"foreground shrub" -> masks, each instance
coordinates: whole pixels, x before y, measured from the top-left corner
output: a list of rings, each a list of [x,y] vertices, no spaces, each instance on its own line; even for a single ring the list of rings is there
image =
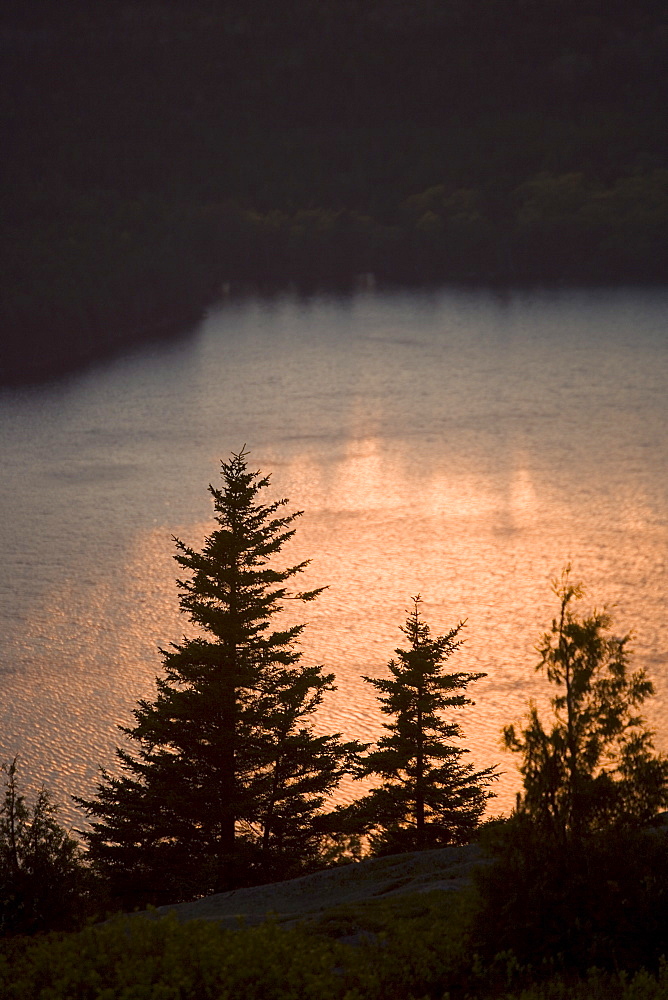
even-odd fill
[[[103,926],[90,927],[77,934],[32,940],[19,955],[16,949],[0,957],[0,995],[7,1000],[26,1000],[39,997],[51,1000],[183,1000],[219,1000],[240,996],[247,1000],[290,1000],[297,997],[307,1000],[344,997],[351,1000],[372,994],[373,984],[345,969],[345,947],[327,940],[318,940],[302,932],[284,930],[270,923],[254,929],[236,931],[223,929],[215,923],[193,921],[182,925],[172,916],[157,920],[141,917],[119,918]]]
[[[530,987],[520,993],[505,996],[502,1000],[666,1000],[668,996],[668,967],[664,961],[661,965],[658,975],[652,975],[643,970],[632,977],[623,972],[616,974],[606,974],[597,969],[590,970],[584,978],[576,980],[555,977],[542,984]]]
[[[356,904],[343,905],[329,911],[314,928],[316,932],[356,943],[356,957],[380,992],[366,995],[364,1000],[377,995],[381,998],[440,997],[450,993],[454,995],[467,994],[481,984],[475,955],[472,950],[472,930],[477,910],[477,895],[473,892],[447,892],[435,891],[375,898]]]
[[[21,793],[16,775],[17,764],[16,759],[1,768],[5,773],[4,797],[0,805],[0,935],[25,934],[54,929],[73,929],[82,919],[91,885],[90,873],[84,865],[78,845],[57,822],[57,809],[44,788],[39,791],[31,806]]]
[[[654,1000],[668,1000],[668,969],[662,961],[656,973],[641,971],[631,974],[590,970],[582,975],[563,973],[532,982],[530,969],[521,967],[513,953],[497,954],[487,961],[472,949],[476,894],[435,892],[375,900],[330,911],[314,926],[288,930],[271,922],[255,928],[224,929],[214,922],[196,921],[179,924],[174,916],[158,919],[140,916],[118,918],[75,934],[4,940],[0,952],[0,996],[5,1000],[443,1000]]]
[[[180,924],[173,915],[156,920],[141,916],[117,918],[104,925],[92,926],[77,934],[8,941],[0,955],[0,996],[5,1000],[213,1000],[338,1000],[406,1000],[428,996],[441,997],[450,988],[461,993],[470,959],[466,929],[470,923],[465,902],[448,893],[433,892],[338,908],[311,927],[287,929],[270,922],[254,928],[224,929],[214,922],[196,921]]]
[[[544,839],[526,816],[518,815],[486,832],[486,845],[495,863],[477,873],[481,904],[475,920],[474,942],[486,967],[500,954],[511,954],[515,962],[532,976],[565,970],[582,973],[594,966],[607,970],[657,968],[662,956],[668,954],[668,832],[659,827],[587,838],[576,851],[546,845]]]

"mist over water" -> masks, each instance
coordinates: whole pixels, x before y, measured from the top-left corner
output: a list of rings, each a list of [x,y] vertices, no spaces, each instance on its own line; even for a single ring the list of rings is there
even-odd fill
[[[49,385],[0,392],[0,553],[0,759],[19,755],[24,783],[49,786],[67,822],[82,824],[68,795],[92,793],[98,766],[113,764],[113,750],[138,698],[150,696],[162,662],[158,650],[190,629],[178,611],[173,534],[196,546],[212,526],[207,484],[218,480],[219,461],[247,444],[251,466],[271,473],[274,492],[305,512],[285,559],[312,559],[304,585],[330,587],[316,604],[287,609],[310,624],[302,640],[305,662],[323,662],[337,674],[338,690],[326,700],[317,726],[370,741],[381,729],[374,693],[360,675],[381,675],[397,644],[411,595],[422,594],[425,617],[437,634],[466,618],[466,645],[451,662],[454,668],[488,673],[470,690],[477,704],[459,714],[474,765],[500,764],[504,772],[493,811],[509,810],[519,783],[514,760],[499,747],[501,726],[522,717],[529,696],[541,700],[547,689],[535,672],[535,644],[556,610],[549,583],[569,559],[594,605],[613,604],[619,631],[635,630],[636,664],[647,667],[659,692],[647,709],[661,747],[668,750],[668,644],[664,630],[668,574],[668,289],[495,292],[472,290],[249,299],[222,303],[187,339],[148,347]],[[345,800],[356,793],[350,782],[341,792]]]

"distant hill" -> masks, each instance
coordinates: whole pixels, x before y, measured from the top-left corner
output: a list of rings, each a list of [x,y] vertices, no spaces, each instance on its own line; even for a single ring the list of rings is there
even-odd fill
[[[0,327],[5,378],[41,372],[193,320],[226,282],[238,286],[295,281],[308,285],[344,285],[360,272],[375,272],[380,281],[666,280],[668,219],[668,17],[665,4],[649,0],[302,0],[116,2],[43,4],[34,0],[6,0],[0,23],[0,109],[4,132]]]

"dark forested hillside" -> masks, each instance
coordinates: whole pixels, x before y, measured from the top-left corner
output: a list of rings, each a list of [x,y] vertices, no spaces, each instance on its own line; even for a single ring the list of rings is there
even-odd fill
[[[120,2],[46,4],[6,2],[0,30],[4,147],[1,333],[4,373],[14,375],[113,347],[118,341],[190,322],[226,281],[238,284],[292,281],[313,285],[346,283],[359,271],[374,271],[381,280],[666,280],[668,217],[668,14],[657,0],[294,0]]]

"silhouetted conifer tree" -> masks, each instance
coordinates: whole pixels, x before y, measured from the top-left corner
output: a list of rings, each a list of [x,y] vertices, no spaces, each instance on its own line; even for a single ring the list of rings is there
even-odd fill
[[[612,618],[605,610],[581,617],[573,610],[573,602],[583,596],[582,586],[571,582],[569,566],[553,586],[560,603],[559,614],[541,640],[539,670],[543,670],[558,692],[552,699],[552,719],[545,725],[535,705],[531,705],[526,727],[517,732],[513,725],[504,728],[505,746],[522,755],[523,792],[517,807],[542,829],[542,835],[563,844],[612,826],[632,828],[646,824],[660,809],[668,806],[668,758],[654,752],[652,736],[638,710],[655,689],[643,670],[630,671],[629,634],[619,638],[611,634]]]
[[[200,633],[163,651],[165,676],[158,678],[156,701],[139,701],[133,726],[122,730],[136,748],[116,750],[123,771],[119,777],[104,772],[95,800],[82,802],[92,819],[92,829],[85,834],[93,862],[111,881],[112,889],[125,905],[133,901],[167,901],[298,873],[318,859],[320,838],[318,822],[326,798],[339,782],[348,753],[357,745],[342,745],[337,736],[316,736],[309,720],[334,678],[319,666],[303,667],[296,644],[304,625],[272,629],[272,621],[287,600],[312,601],[322,590],[290,593],[287,585],[308,563],[279,568],[273,559],[294,533],[293,523],[302,512],[282,514],[286,499],[265,503],[258,499],[270,480],[248,470],[244,451],[222,465],[223,489],[211,488],[217,525],[199,553],[176,538],[177,562],[192,574],[179,583],[181,607]]]
[[[461,759],[469,750],[453,743],[463,735],[459,723],[444,720],[441,713],[473,703],[464,693],[467,686],[485,675],[480,673],[445,673],[445,662],[461,645],[462,622],[445,635],[431,638],[429,626],[420,618],[420,600],[418,596],[402,630],[408,640],[408,649],[396,648],[397,657],[389,662],[390,679],[364,678],[380,692],[381,711],[392,719],[383,725],[387,732],[368,755],[360,760],[358,777],[379,775],[384,781],[352,807],[348,814],[368,835],[373,854],[386,854],[468,842],[479,822],[491,793],[488,788],[496,776],[495,767],[478,771]]]
[[[5,775],[4,798],[0,804],[0,935],[25,934],[56,929],[73,929],[85,914],[87,892],[91,889],[91,881],[78,844],[57,822],[57,809],[44,787],[38,792],[31,806],[27,804],[17,782],[17,761],[15,757],[10,764],[1,767]]]
[[[490,826],[484,844],[494,862],[477,871],[480,904],[472,938],[484,961],[500,954],[516,956],[517,967],[549,968],[583,972],[591,968],[628,970],[653,966],[666,951],[668,842],[665,824],[656,821],[659,810],[668,806],[668,758],[655,753],[652,739],[639,710],[654,688],[643,670],[630,670],[629,634],[617,638],[612,632],[612,617],[604,610],[581,615],[575,604],[584,595],[581,585],[571,582],[569,566],[553,585],[560,610],[538,646],[540,659],[536,669],[544,671],[552,687],[551,710],[540,713],[533,703],[522,728],[504,728],[506,746],[520,755],[524,789],[509,820]]]

